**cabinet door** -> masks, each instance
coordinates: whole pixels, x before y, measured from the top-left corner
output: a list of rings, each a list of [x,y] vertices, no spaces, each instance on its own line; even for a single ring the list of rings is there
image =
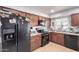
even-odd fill
[[[46,18],[45,21],[45,26],[49,29],[51,25],[51,20],[48,18]]]
[[[71,25],[74,26],[79,26],[79,14],[75,14],[71,15]]]
[[[52,32],[49,32],[49,41],[52,41]]]
[[[32,21],[32,26],[37,26],[38,24],[38,16],[34,15],[33,14]]]
[[[57,38],[58,40],[57,35],[56,33],[52,33],[52,40],[53,42],[57,42]]]
[[[35,26],[39,25],[38,24],[38,16],[31,14],[30,15],[29,13],[25,15],[29,18],[30,18],[30,23],[32,27]]]
[[[19,14],[19,12],[15,10],[11,9],[11,12],[17,15]]]
[[[64,35],[60,33],[52,33],[52,41],[59,44],[64,45]]]
[[[27,13],[26,15],[30,20],[30,24],[32,27],[32,14]]]
[[[40,16],[39,15],[39,20],[43,20],[44,17]]]
[[[57,42],[62,45],[64,45],[64,34],[60,34],[60,32],[57,37]]]
[[[35,35],[37,36],[32,36],[31,39],[31,51],[32,51],[40,47],[41,45],[41,35]]]

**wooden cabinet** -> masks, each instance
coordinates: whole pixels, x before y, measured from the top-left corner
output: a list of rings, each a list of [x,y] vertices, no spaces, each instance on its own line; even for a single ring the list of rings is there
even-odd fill
[[[45,21],[45,26],[49,29],[51,25],[51,20],[48,18],[46,18]]]
[[[32,26],[37,26],[38,24],[38,16],[34,15],[33,14],[32,18],[31,22],[32,20]]]
[[[71,25],[74,26],[79,26],[79,13],[77,14],[75,14],[71,15]]]
[[[31,51],[32,51],[40,47],[41,45],[41,34],[39,34],[37,35],[31,36]]]
[[[47,33],[49,34],[49,41],[52,41],[52,32]]]
[[[31,14],[30,15],[29,13],[25,15],[30,19],[30,23],[32,27],[33,27],[38,25],[38,18],[39,20],[38,16]]]
[[[64,34],[60,34],[59,32],[57,39],[58,37],[58,43],[62,45],[64,45]]]
[[[26,17],[26,13],[24,12],[12,9],[11,8],[11,12],[17,15],[18,16],[19,15],[25,17]]]
[[[51,19],[49,18],[44,17],[40,16],[39,17],[39,21],[42,20],[43,20],[45,26],[49,29],[51,25]]]
[[[58,41],[57,37],[57,33],[54,33],[53,31],[52,36],[52,40],[50,40],[57,43],[57,39]]]
[[[44,20],[44,17],[40,16],[39,15],[39,20]]]
[[[59,44],[64,45],[64,34],[58,33],[53,32],[52,35],[52,40],[50,41],[58,43]]]
[[[18,16],[19,12],[15,10],[11,9],[13,10],[10,11]]]
[[[32,14],[27,13],[26,16],[27,17],[30,19],[30,24],[32,27]]]

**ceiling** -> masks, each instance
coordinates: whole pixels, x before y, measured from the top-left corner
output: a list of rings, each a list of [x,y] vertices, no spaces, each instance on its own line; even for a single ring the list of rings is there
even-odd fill
[[[49,14],[62,11],[68,9],[75,7],[76,6],[27,6],[28,8],[33,9],[40,12],[47,14]],[[52,9],[54,12],[51,12]]]

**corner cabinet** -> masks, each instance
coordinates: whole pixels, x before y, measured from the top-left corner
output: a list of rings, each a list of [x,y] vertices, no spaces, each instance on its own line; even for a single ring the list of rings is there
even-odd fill
[[[41,45],[41,36],[42,38],[41,34],[39,34],[31,36],[31,51],[32,51],[40,47]]]
[[[72,14],[71,17],[71,25],[74,26],[79,26],[79,13],[75,14]]]

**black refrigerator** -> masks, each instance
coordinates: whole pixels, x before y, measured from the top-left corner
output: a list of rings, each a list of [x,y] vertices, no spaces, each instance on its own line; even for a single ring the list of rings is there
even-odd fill
[[[17,51],[18,51],[21,52],[19,51],[25,52],[25,51],[29,52],[30,50],[30,25],[28,21],[24,20],[26,18],[23,17],[19,19],[18,18],[16,29],[17,27],[16,31],[17,29],[16,33],[17,31],[17,44],[18,48]]]
[[[1,44],[0,48],[1,46],[0,50],[3,52],[29,52],[30,50],[30,27],[29,22],[25,20],[25,17],[17,16],[16,17],[13,15],[12,15],[8,17],[1,17],[0,19],[2,24],[1,29]],[[12,19],[16,20],[16,22],[11,22]]]

